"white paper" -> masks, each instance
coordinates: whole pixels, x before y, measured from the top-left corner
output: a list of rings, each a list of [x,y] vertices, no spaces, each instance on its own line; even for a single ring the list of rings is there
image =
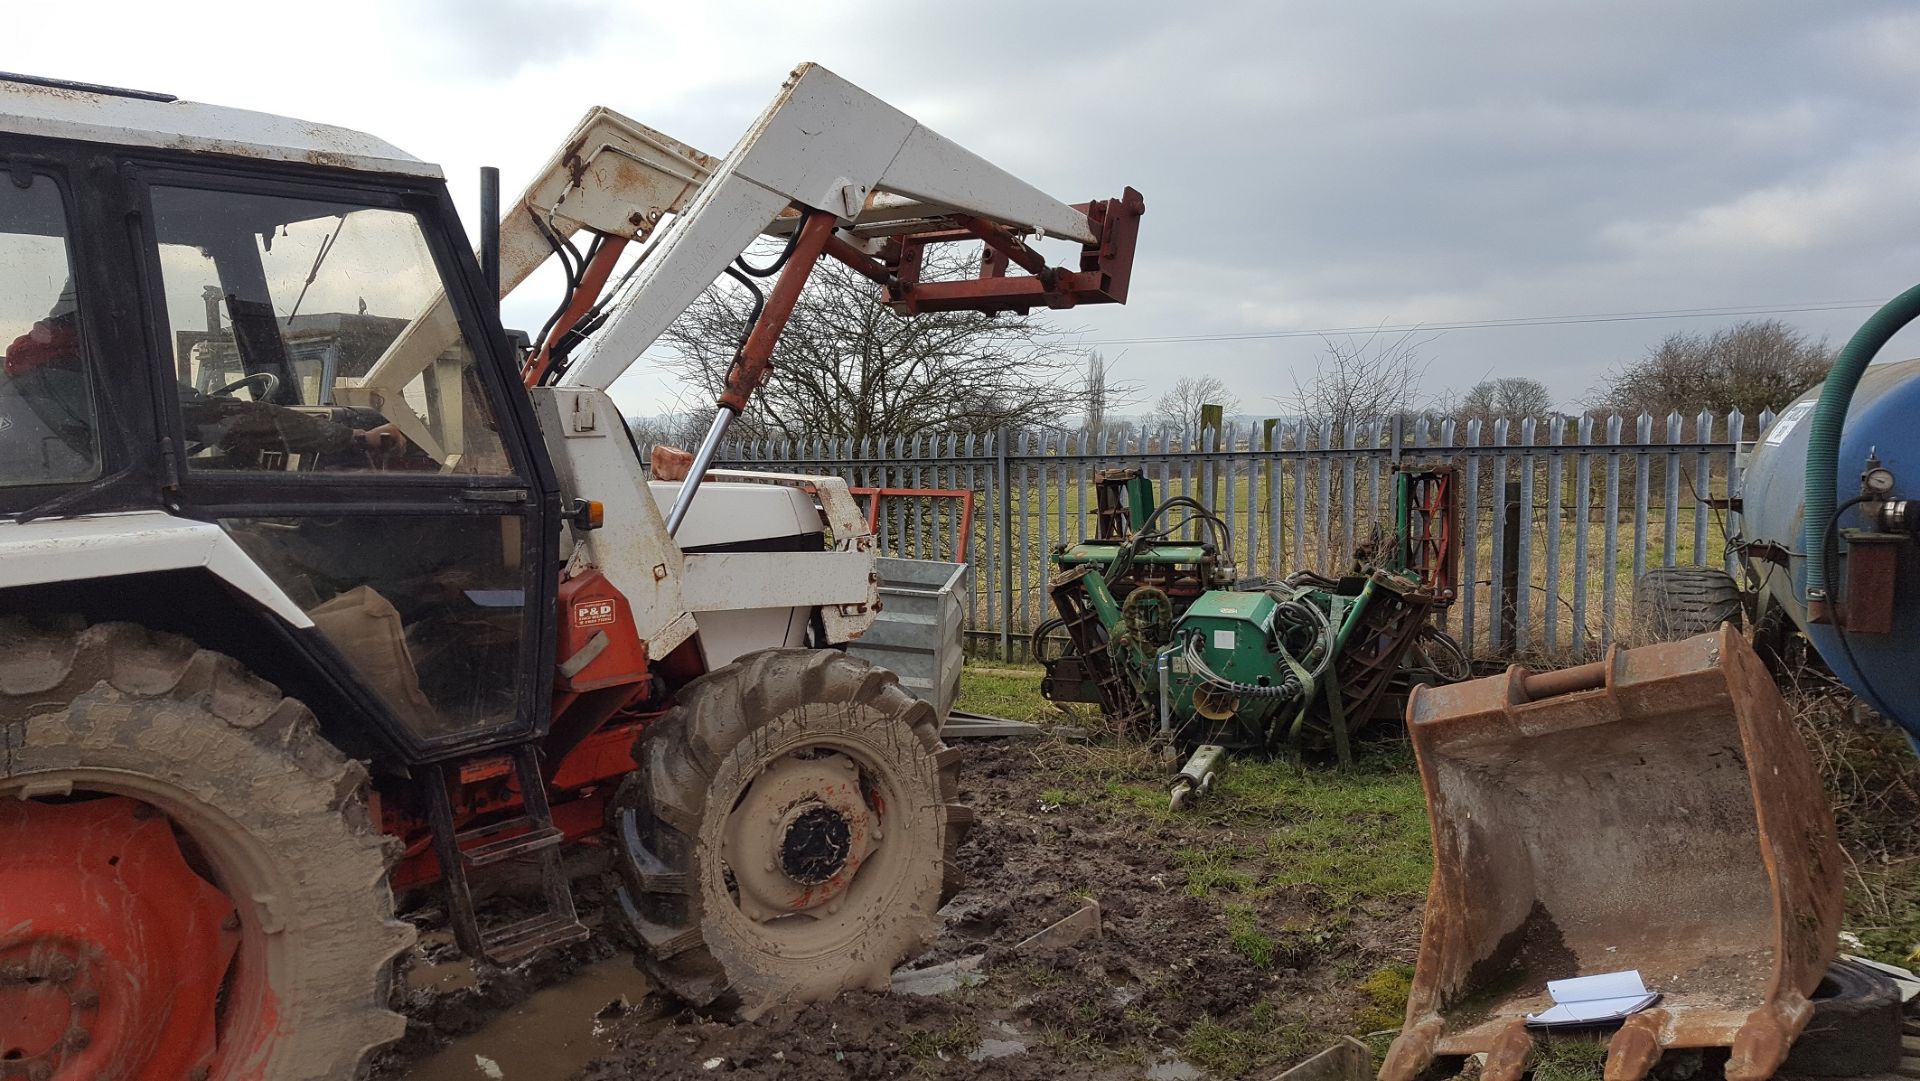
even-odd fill
[[[1637,969],[1547,982],[1547,990],[1555,1005],[1540,1013],[1527,1015],[1528,1025],[1537,1027],[1561,1024],[1590,1024],[1618,1020],[1647,1007],[1659,998],[1659,994],[1648,992]]]

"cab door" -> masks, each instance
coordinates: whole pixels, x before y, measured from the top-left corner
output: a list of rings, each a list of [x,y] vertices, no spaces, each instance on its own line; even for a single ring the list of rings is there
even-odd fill
[[[541,730],[546,722],[552,648],[545,617],[554,604],[558,502],[504,341],[483,299],[444,190],[396,188],[295,174],[244,174],[150,165],[136,169],[156,350],[170,386],[171,453],[180,510],[219,523],[314,621],[309,648],[378,703],[399,743],[418,759],[443,757]]]

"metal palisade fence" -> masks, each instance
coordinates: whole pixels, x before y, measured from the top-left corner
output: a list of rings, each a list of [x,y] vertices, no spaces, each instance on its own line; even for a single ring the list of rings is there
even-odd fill
[[[1015,660],[1029,655],[1029,634],[1052,613],[1045,588],[1053,549],[1093,534],[1094,478],[1100,470],[1136,466],[1155,482],[1160,499],[1190,494],[1230,523],[1240,574],[1280,577],[1303,567],[1333,574],[1352,568],[1355,548],[1391,532],[1394,464],[1457,466],[1461,594],[1442,618],[1476,658],[1523,656],[1557,659],[1591,657],[1629,628],[1633,582],[1650,566],[1696,565],[1734,567],[1725,499],[1737,484],[1738,447],[1766,430],[1769,412],[1751,420],[1741,415],[1455,419],[1396,417],[1337,424],[1284,419],[1204,431],[1196,440],[1162,429],[934,434],[858,442],[825,438],[737,442],[722,447],[718,462],[732,468],[837,475],[856,487],[974,492],[966,555],[974,569],[965,626],[973,647]],[[958,498],[891,496],[882,501],[877,531],[883,555],[953,560],[964,517]]]

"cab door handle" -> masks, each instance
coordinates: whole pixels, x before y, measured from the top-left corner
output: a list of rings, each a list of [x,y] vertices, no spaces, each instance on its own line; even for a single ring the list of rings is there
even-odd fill
[[[479,503],[512,504],[525,504],[528,500],[528,491],[523,488],[485,488],[463,490],[460,497],[463,501]]]

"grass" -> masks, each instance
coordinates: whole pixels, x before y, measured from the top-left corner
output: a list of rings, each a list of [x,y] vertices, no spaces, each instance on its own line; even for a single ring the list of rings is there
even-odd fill
[[[903,1045],[904,1051],[913,1058],[948,1060],[961,1058],[979,1045],[979,1037],[972,1024],[965,1022],[957,1022],[942,1029],[915,1029],[908,1032]]]
[[[1890,725],[1854,717],[1851,696],[1818,686],[1789,694],[1789,704],[1819,768],[1833,809],[1842,845],[1848,855],[1846,928],[1860,939],[1855,951],[1894,964],[1920,964],[1920,838],[1911,825],[1920,815],[1920,762]]]
[[[1569,1034],[1557,1034],[1535,1039],[1531,1065],[1532,1081],[1598,1081],[1602,1078],[1609,1045],[1607,1041],[1610,1035],[1584,1036]]]
[[[1240,1077],[1265,1064],[1304,1057],[1321,1049],[1329,1042],[1330,1036],[1300,1021],[1283,1024],[1278,1022],[1276,1009],[1269,1001],[1255,1004],[1248,1021],[1239,1025],[1210,1020],[1201,1021],[1189,1027],[1183,1037],[1180,1050],[1186,1059],[1215,1076]]]
[[[1242,851],[1232,846],[1203,850],[1187,849],[1177,853],[1177,859],[1187,872],[1187,891],[1189,895],[1204,899],[1218,891],[1244,894],[1255,886],[1255,876],[1234,866]]]
[[[1271,968],[1279,948],[1277,943],[1260,929],[1254,909],[1249,905],[1231,904],[1226,907],[1230,944],[1234,951],[1244,957],[1257,969],[1265,970]]]
[[[1181,850],[1176,857],[1187,876],[1186,891],[1195,897],[1250,898],[1289,888],[1310,888],[1324,893],[1330,905],[1343,906],[1370,900],[1418,898],[1424,892],[1431,869],[1426,813],[1421,786],[1404,739],[1361,741],[1353,769],[1345,771],[1288,759],[1232,758],[1197,810],[1176,816],[1168,807],[1168,763],[1150,746],[1128,742],[1049,745],[1045,757],[1064,781],[1041,792],[1046,807],[1087,806],[1142,822],[1148,829],[1192,816],[1224,826],[1239,842]],[[961,707],[986,712],[995,703],[1001,716],[1042,719],[1049,704],[1038,698],[1038,666],[969,666],[962,672]]]
[[[1408,998],[1412,987],[1413,967],[1397,965],[1378,970],[1366,978],[1359,986],[1368,1003],[1356,1014],[1355,1027],[1358,1032],[1368,1034],[1400,1029],[1404,1019]]]
[[[1060,721],[1064,715],[1058,707],[1040,696],[1039,687],[1043,671],[1038,665],[996,667],[969,662],[963,670],[960,692],[954,708],[969,712],[1026,722]]]

